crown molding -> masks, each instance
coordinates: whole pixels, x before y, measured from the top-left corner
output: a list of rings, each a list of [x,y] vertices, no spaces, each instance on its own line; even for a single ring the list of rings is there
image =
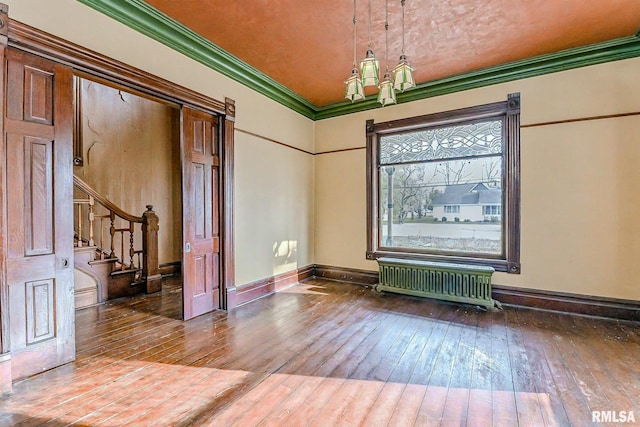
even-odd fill
[[[374,94],[357,103],[343,102],[319,107],[204,38],[140,0],[77,0],[82,3],[222,74],[313,120],[320,120],[377,108],[381,108]],[[397,94],[397,103],[399,104],[541,75],[640,56],[640,31],[634,35],[594,44],[538,56],[469,72],[424,83],[406,92]]]
[[[315,106],[311,103],[284,86],[194,32],[141,0],[77,0],[81,3],[92,8],[198,62],[250,88],[307,117],[313,119],[315,112]]]
[[[634,35],[594,44],[565,50],[490,67],[423,83],[408,91],[396,95],[398,104],[429,98],[506,82],[548,74],[593,65],[640,56],[640,32]],[[379,107],[374,95],[360,102],[352,104],[347,102],[317,108],[314,119],[319,120],[357,112],[364,111]]]

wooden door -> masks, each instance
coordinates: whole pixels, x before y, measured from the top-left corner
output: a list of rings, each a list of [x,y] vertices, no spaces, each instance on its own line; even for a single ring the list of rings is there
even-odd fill
[[[220,288],[219,283],[220,271],[219,194],[219,124],[216,116],[188,108],[183,106],[182,113],[183,199],[183,301],[184,321],[220,307]]]
[[[68,362],[75,358],[73,255],[72,151],[73,77],[70,69],[47,60],[9,48],[7,59],[7,84],[5,129],[7,250],[6,271],[8,290],[12,380],[16,380]]]

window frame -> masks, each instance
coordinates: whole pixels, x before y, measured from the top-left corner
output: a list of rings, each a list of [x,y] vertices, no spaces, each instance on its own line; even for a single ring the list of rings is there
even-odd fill
[[[443,205],[444,209],[444,213],[455,214],[459,214],[460,212],[460,205],[458,204],[454,204],[452,205]]]
[[[502,212],[501,205],[489,204],[486,204],[481,206],[483,211],[482,214],[484,216],[501,216]]]
[[[506,101],[491,103],[454,110],[378,123],[371,119],[366,122],[367,232],[367,244],[366,259],[373,260],[383,257],[448,262],[466,264],[491,266],[497,271],[519,274],[521,270],[520,257],[520,93],[508,94]],[[379,139],[385,135],[451,125],[458,125],[500,117],[504,122],[503,163],[502,181],[503,195],[502,213],[503,217],[503,234],[504,253],[499,257],[474,253],[470,254],[435,252],[427,253],[407,248],[392,248],[381,246],[379,223],[382,219],[380,214],[379,197],[379,170],[380,166],[379,151]]]

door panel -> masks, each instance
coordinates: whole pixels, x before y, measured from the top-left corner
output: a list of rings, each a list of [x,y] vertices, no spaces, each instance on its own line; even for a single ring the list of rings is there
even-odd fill
[[[20,130],[9,124],[6,137],[7,149],[7,180],[12,183],[7,187],[8,241],[8,253],[10,258],[19,258],[25,255],[53,254],[53,231],[54,227],[53,206],[53,141],[41,138],[13,133]]]
[[[184,235],[183,266],[184,320],[212,311],[220,307],[219,272],[220,267],[219,256],[219,165],[218,146],[219,130],[217,117],[183,106],[183,133],[182,138],[183,146],[183,231]]]
[[[26,315],[27,335],[26,344],[31,345],[41,341],[47,340],[55,337],[55,315],[54,304],[55,286],[54,279],[48,279],[31,282],[26,282]]]
[[[48,125],[53,125],[53,73],[38,69],[24,66],[25,78],[25,82],[24,86],[25,92],[24,115],[24,120],[27,121],[40,123]]]
[[[208,192],[206,165],[194,163],[192,166],[192,173],[194,193],[193,195],[194,215],[192,219],[194,228],[194,234],[196,238],[203,239],[207,237],[206,229],[207,227],[207,216],[206,214],[208,201],[206,196]]]
[[[52,232],[54,227],[53,204],[53,174],[52,155],[53,141],[44,140],[39,138],[27,137],[24,142],[25,154],[25,188],[29,190],[25,195],[25,254],[28,256],[32,255],[49,254],[53,252],[53,236]]]
[[[72,105],[73,97],[72,74],[68,68],[10,48],[7,57],[7,102],[5,126],[7,198],[7,279],[10,310],[9,314],[12,380],[29,376],[73,360],[75,356],[73,260],[72,189]]]

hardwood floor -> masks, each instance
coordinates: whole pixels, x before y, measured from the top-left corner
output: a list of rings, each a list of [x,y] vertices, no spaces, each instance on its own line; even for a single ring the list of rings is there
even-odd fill
[[[502,312],[485,312],[474,308],[391,294],[382,295],[360,286],[313,279],[240,307],[231,313],[216,312],[185,322],[177,320],[181,312],[180,287],[168,282],[158,294],[122,300],[76,312],[77,358],[74,362],[14,384],[14,394],[0,399],[0,425],[97,425],[103,426],[144,425],[289,426],[461,426],[592,426],[592,411],[631,411],[640,424],[640,324],[628,323],[508,307]]]

